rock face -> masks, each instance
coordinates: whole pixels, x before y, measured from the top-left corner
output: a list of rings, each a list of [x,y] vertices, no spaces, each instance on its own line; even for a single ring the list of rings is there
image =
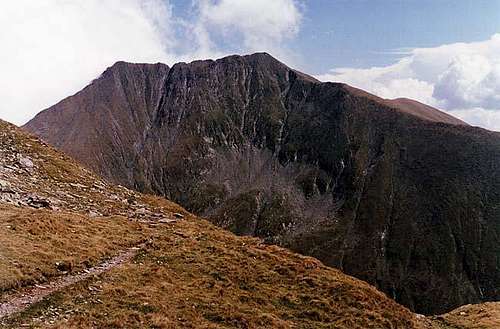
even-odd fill
[[[108,179],[140,191],[163,195],[239,234],[258,236],[319,259],[328,264],[375,285],[401,303],[420,313],[441,313],[463,304],[500,298],[500,134],[472,127],[435,109],[410,100],[384,100],[343,84],[325,83],[293,70],[266,54],[233,56],[214,61],[196,61],[189,64],[179,63],[170,68],[164,65],[117,63],[82,91],[37,115],[25,128],[66,152]]]

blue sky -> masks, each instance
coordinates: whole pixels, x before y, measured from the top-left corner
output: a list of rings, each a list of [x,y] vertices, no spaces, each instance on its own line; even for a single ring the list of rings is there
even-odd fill
[[[0,118],[22,125],[41,110],[80,90],[115,62],[121,60],[132,62],[163,62],[171,65],[177,62],[220,57],[230,54],[246,54],[258,51],[267,51],[290,66],[316,76],[323,81],[344,82],[385,98],[409,97],[444,110],[474,125],[500,131],[500,0],[289,0],[40,0],[18,0],[2,3],[0,13],[0,42],[2,49],[0,56],[0,99]]]
[[[313,0],[308,1],[304,13],[303,26],[297,38],[295,49],[302,53],[308,60],[304,65],[308,70],[319,73],[332,67],[368,67],[376,65],[386,65],[392,63],[398,56],[389,52],[402,48],[433,47],[448,43],[479,41],[484,40],[500,30],[500,1],[492,0],[408,0],[404,1],[388,0],[379,1],[373,0],[367,1],[358,0],[351,1]]]

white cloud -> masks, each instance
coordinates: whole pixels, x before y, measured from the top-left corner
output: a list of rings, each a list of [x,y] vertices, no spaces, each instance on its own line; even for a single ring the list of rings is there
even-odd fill
[[[300,8],[294,0],[232,0],[193,0],[193,14],[189,21],[174,16],[169,0],[17,0],[3,2],[0,6],[0,73],[0,118],[19,124],[24,123],[39,111],[76,92],[101,73],[107,67],[119,60],[134,62],[163,62],[170,64],[180,61],[219,57],[233,52],[242,53],[260,50],[269,52],[287,59],[284,41],[294,36],[300,26]],[[219,38],[229,39],[224,48],[220,46]]]
[[[496,131],[500,131],[500,109],[495,110],[495,109],[488,110],[481,108],[470,108],[472,109],[459,110],[447,111],[451,114],[475,126],[485,127],[490,130]]]
[[[293,37],[298,32],[302,17],[297,3],[292,0],[222,0],[218,1],[202,0],[199,5],[200,14],[201,18],[199,23],[203,25],[206,29],[214,28],[225,36],[241,38],[243,44],[246,49],[253,51],[266,50],[275,45],[281,43],[284,39]]]
[[[342,68],[333,70],[326,74],[318,76],[321,81],[339,81],[344,82],[386,98],[408,97],[443,109],[458,116],[471,124],[477,125],[494,130],[500,130],[498,121],[500,105],[500,34],[495,34],[490,39],[480,42],[450,44],[432,48],[418,48],[409,51],[407,55],[394,64],[389,66],[364,69]]]
[[[92,0],[79,1],[75,0],[16,0],[2,3],[0,14],[0,42],[2,51],[0,53],[0,71],[2,75],[0,81],[0,116],[15,123],[23,123],[37,112],[46,107],[79,90],[109,66],[118,60],[141,62],[170,61],[174,59],[167,51],[172,42],[172,37],[168,32],[171,19],[171,12],[167,3],[157,0],[140,1],[128,0],[112,0],[108,1]],[[156,9],[154,16],[151,9],[154,5]]]
[[[262,51],[268,52],[290,64],[298,61],[295,54],[287,48],[286,42],[293,39],[300,29],[302,21],[302,12],[303,6],[296,0],[194,0],[193,10],[197,19],[184,23],[187,28],[184,37],[190,39],[190,44],[195,45],[186,58],[212,58],[234,53],[250,53]]]
[[[453,59],[447,69],[440,75],[435,87],[435,97],[446,100],[446,105],[449,109],[474,106],[486,108],[495,108],[500,107],[500,62],[495,58],[488,58],[483,55],[461,55]]]

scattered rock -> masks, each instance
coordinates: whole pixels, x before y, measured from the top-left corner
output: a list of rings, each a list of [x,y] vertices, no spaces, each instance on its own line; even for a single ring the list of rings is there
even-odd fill
[[[70,272],[72,267],[70,263],[63,261],[59,261],[61,262],[56,262],[55,265],[58,271],[65,272]]]
[[[42,208],[51,208],[51,204],[49,200],[35,196],[30,196],[27,200],[26,202],[29,206],[37,209]]]
[[[183,215],[179,213],[175,213],[173,214],[174,216],[175,217],[180,219],[184,218],[184,215]]]
[[[172,223],[177,221],[173,219],[168,219],[164,218],[162,219],[161,219],[157,222],[162,223]]]
[[[3,188],[10,187],[10,183],[4,180],[1,180],[0,178],[0,189]]]
[[[143,208],[136,209],[135,212],[138,215],[144,215],[151,214],[151,211],[150,211],[143,207]]]
[[[93,210],[90,210],[88,213],[89,217],[93,218],[97,217],[101,217],[103,215],[98,212]]]
[[[0,179],[0,193],[15,193],[15,191],[11,188],[11,184],[9,182]]]
[[[78,188],[88,188],[88,186],[82,184],[76,183],[71,183],[69,184],[71,187]]]
[[[19,163],[23,168],[30,169],[34,167],[34,164],[30,158],[23,156],[22,155],[19,159]]]

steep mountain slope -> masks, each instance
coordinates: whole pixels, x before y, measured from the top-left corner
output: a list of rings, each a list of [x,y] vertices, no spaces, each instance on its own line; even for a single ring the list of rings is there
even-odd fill
[[[73,156],[98,173],[113,181],[138,190],[163,195],[239,234],[254,235],[314,257],[376,286],[401,303],[421,313],[441,313],[463,304],[500,298],[500,134],[472,127],[435,109],[407,100],[387,101],[343,84],[323,83],[289,68],[265,53],[247,56],[233,56],[214,61],[180,63],[173,66],[117,63],[84,90],[37,115],[25,128]]]
[[[364,282],[327,267],[312,258],[298,255],[281,248],[262,244],[259,239],[238,237],[190,214],[167,200],[141,194],[107,183],[84,169],[68,158],[11,125],[0,121],[0,300],[0,327],[5,328],[123,328],[139,327],[173,328],[431,328],[431,321],[416,315]],[[12,299],[52,287],[53,280],[92,273],[94,266],[130,246],[138,246],[135,257],[99,274],[89,275],[69,286],[63,286],[45,299],[32,305],[14,305],[18,312],[10,313]]]

